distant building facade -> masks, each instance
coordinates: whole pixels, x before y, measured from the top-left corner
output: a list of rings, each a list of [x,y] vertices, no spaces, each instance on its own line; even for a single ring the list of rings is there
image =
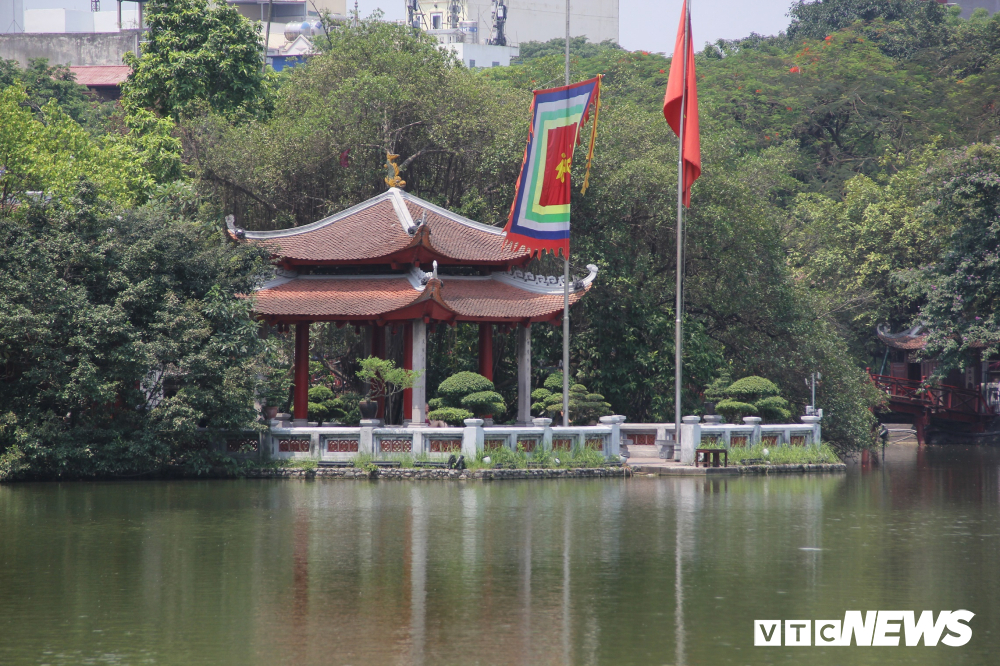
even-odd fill
[[[551,39],[565,37],[565,0],[506,0],[505,31],[508,43],[518,44],[530,41],[547,41]],[[586,36],[592,43],[608,40],[619,41],[619,0],[572,0],[570,8],[570,36]],[[466,12],[470,20],[477,21],[480,35],[488,37],[491,33],[494,3],[487,0],[466,0]]]
[[[274,0],[271,8],[272,16],[271,20],[275,23],[292,23],[319,19],[321,12],[326,11],[336,17],[347,17],[347,0]],[[268,20],[269,0],[227,0],[228,4],[234,5],[241,14],[250,19],[264,22]]]
[[[105,33],[138,28],[141,3],[128,0],[123,2],[114,0],[9,0],[0,0],[0,34],[21,33],[37,34],[58,33]]]

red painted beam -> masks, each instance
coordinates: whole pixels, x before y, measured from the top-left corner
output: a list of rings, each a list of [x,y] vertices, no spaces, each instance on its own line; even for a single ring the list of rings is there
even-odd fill
[[[295,342],[294,373],[294,419],[308,419],[309,362],[309,321],[296,323]]]

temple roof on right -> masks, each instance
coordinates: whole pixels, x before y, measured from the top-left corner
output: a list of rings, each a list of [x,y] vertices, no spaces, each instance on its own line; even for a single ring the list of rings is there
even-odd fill
[[[470,220],[396,188],[391,188],[386,192],[319,221],[299,227],[275,231],[246,231],[235,227],[231,220],[226,220],[231,237],[267,247],[278,266],[291,269],[304,265],[352,265],[367,264],[388,265],[394,269],[415,265],[429,266],[435,260],[441,265],[476,266],[504,270],[527,264],[532,256],[525,250],[514,250],[504,244],[501,229]]]

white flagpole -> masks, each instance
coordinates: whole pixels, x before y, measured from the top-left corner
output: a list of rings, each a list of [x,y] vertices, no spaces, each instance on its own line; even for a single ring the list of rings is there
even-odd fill
[[[682,350],[683,275],[684,258],[683,253],[683,211],[684,135],[686,108],[688,52],[690,17],[689,0],[685,4],[683,52],[682,83],[682,99],[679,128],[678,159],[676,265],[675,337],[675,428],[674,439],[675,451],[680,451],[681,414]],[[679,459],[679,454],[675,454],[675,459]],[[673,57],[677,57],[676,52]]]
[[[567,247],[564,257],[564,303],[563,328],[563,427],[569,427],[569,403],[568,399],[569,385],[569,339],[570,329],[569,306],[569,287],[570,277],[568,239],[567,240]],[[566,0],[565,31],[565,86],[570,85],[570,0]]]

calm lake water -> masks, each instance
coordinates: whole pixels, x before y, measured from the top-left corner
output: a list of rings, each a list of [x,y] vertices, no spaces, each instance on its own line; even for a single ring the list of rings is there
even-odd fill
[[[1000,451],[994,449],[893,447],[885,467],[839,475],[780,478],[583,480],[503,482],[203,481],[0,485],[0,665],[28,664],[418,664],[1000,664]],[[971,643],[961,648],[753,648],[753,619],[838,619],[847,610],[959,610],[976,612]]]

